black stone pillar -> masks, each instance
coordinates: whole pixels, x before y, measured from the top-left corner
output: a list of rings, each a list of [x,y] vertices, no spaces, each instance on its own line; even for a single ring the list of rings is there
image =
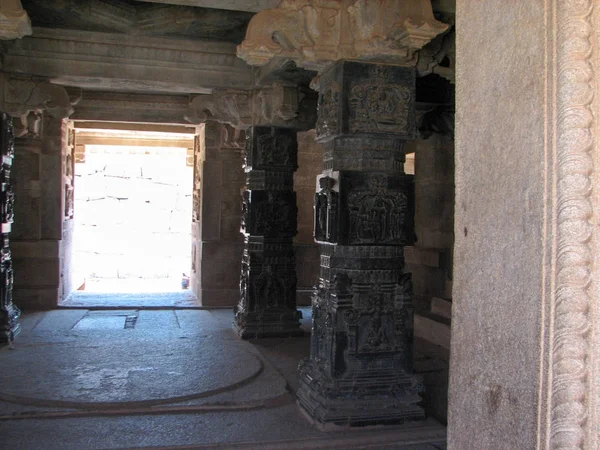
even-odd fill
[[[403,141],[415,137],[415,77],[413,69],[392,66],[341,61],[320,76],[317,140],[324,144],[324,173],[318,177],[315,201],[315,238],[321,249],[321,267],[319,283],[313,297],[313,322],[310,357],[301,362],[299,369],[300,381],[298,404],[305,415],[318,426],[386,424],[424,418],[424,412],[417,404],[420,400],[421,383],[413,373],[413,317],[411,276],[404,272],[403,247],[414,243],[414,188],[412,176],[404,174]]]
[[[14,153],[14,135],[11,117],[4,113],[0,113],[0,153],[1,157],[0,176],[1,189],[0,194],[0,310],[0,345],[12,342],[20,329],[19,319],[21,312],[12,302],[13,281],[12,257],[10,249],[9,234],[14,215],[14,196],[12,187],[10,183],[10,174]]]
[[[243,194],[242,231],[245,236],[245,246],[242,262],[240,289],[240,301],[235,310],[234,328],[243,339],[250,338],[302,335],[299,325],[300,312],[296,310],[296,277],[293,238],[297,232],[297,216],[296,195],[293,191],[293,174],[297,167],[297,139],[295,130],[273,127],[255,126],[250,128],[247,135],[245,171],[247,188]]]

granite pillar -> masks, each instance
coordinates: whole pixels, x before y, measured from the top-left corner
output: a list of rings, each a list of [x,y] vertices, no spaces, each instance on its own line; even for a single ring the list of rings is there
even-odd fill
[[[0,170],[0,237],[1,241],[0,248],[0,345],[12,342],[20,329],[19,319],[21,312],[12,301],[13,281],[13,270],[9,235],[14,216],[14,192],[10,182],[11,167],[14,155],[14,135],[11,116],[0,112],[0,152],[2,160]]]
[[[397,423],[425,418],[419,405],[421,382],[413,373],[413,316],[411,275],[404,272],[404,246],[414,244],[414,189],[412,176],[404,174],[404,141],[415,138],[415,69],[375,64],[341,61],[320,75],[317,138],[324,146],[324,172],[318,177],[315,201],[315,238],[321,248],[321,268],[318,288],[313,295],[313,328],[310,357],[301,362],[299,369],[300,383],[298,402],[302,412],[319,427]]]
[[[296,287],[297,283],[293,239],[297,232],[297,217],[296,194],[293,190],[293,175],[297,167],[297,142],[296,131],[291,129],[265,126],[251,126],[247,133],[245,164],[247,190],[243,192],[242,231],[245,237],[245,245],[242,261],[240,288],[240,300],[235,309],[234,327],[241,338],[249,338],[302,335],[299,325],[300,314],[296,308]]]
[[[240,231],[241,212],[240,201],[240,192],[243,188],[245,179],[242,164],[243,156],[244,132],[235,130],[231,126],[210,121],[198,127],[194,153],[194,174],[192,228],[192,271],[190,279],[191,288],[203,306],[226,306],[233,307],[239,300],[239,277],[243,247],[243,237]]]

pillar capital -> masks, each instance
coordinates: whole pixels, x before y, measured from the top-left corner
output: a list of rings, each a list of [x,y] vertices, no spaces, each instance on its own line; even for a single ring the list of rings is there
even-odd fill
[[[185,119],[192,123],[198,123],[213,120],[228,124],[236,128],[245,129],[254,125],[265,125],[304,130],[313,128],[316,118],[316,94],[309,89],[301,86],[280,82],[276,82],[268,86],[251,90],[216,90],[212,94],[198,95],[192,98]]]
[[[32,33],[31,23],[27,13],[23,8],[20,0],[0,0],[0,40],[10,40],[24,37],[24,36],[33,34]]]
[[[20,137],[27,133],[37,134],[39,130],[39,124],[43,112],[57,119],[67,118],[74,112],[69,94],[64,87],[52,84],[44,80],[37,80],[30,78],[15,78],[4,75],[0,75],[0,108],[16,120],[15,136]]]
[[[438,35],[448,29],[448,25],[434,18],[430,0],[334,0],[285,0],[275,9],[262,11],[253,17],[249,24],[245,40],[237,47],[237,55],[251,65],[263,66],[275,58],[293,59],[299,67],[315,70],[320,70],[338,59],[370,60],[414,67],[417,63],[416,52]]]

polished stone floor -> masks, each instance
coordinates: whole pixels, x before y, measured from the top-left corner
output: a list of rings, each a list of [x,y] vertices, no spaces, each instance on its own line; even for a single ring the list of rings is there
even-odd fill
[[[167,309],[121,308],[107,310],[67,309],[23,314],[22,331],[13,346],[0,348],[0,449],[9,449],[196,448],[243,448],[292,449],[296,448],[445,449],[445,428],[431,419],[425,422],[395,427],[377,427],[327,432],[318,431],[300,416],[295,404],[296,368],[299,360],[308,354],[311,309],[304,308],[303,330],[308,331],[304,337],[241,342],[231,330],[232,312],[228,310]]]

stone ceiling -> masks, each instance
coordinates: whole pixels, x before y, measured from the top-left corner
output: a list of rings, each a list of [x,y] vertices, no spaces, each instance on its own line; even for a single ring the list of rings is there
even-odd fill
[[[180,37],[184,38],[238,43],[243,40],[247,25],[254,13],[246,11],[228,10],[200,7],[164,4],[157,2],[146,2],[130,0],[22,0],[22,5],[29,14],[33,27],[61,28],[90,31],[126,33],[132,35]]]

